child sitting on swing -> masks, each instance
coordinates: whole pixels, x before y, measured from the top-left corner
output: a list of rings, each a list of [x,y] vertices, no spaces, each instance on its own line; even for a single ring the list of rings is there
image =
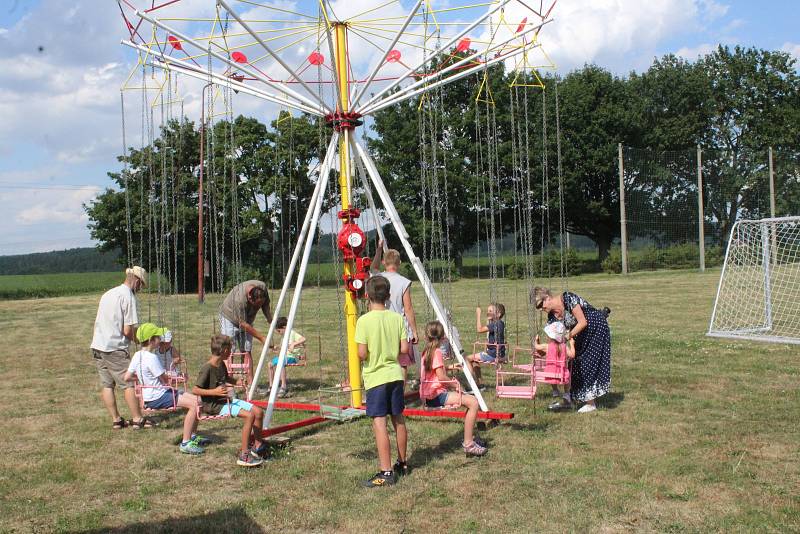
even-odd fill
[[[566,364],[575,357],[575,344],[574,339],[566,339],[567,330],[563,323],[558,320],[545,326],[544,331],[547,337],[547,343],[541,343],[539,334],[535,338],[534,348],[537,354],[545,356],[544,373],[557,373],[561,370],[561,366]],[[547,407],[551,410],[557,410],[571,407],[571,398],[569,387],[566,383],[563,396],[558,384],[551,384],[553,397],[557,399]],[[564,372],[564,378],[567,383],[570,379],[570,371],[568,367]]]
[[[447,376],[441,347],[445,335],[443,325],[438,321],[432,321],[426,324],[425,333],[427,342],[422,356],[420,394],[427,407],[455,407],[464,406],[468,409],[465,418],[463,449],[467,456],[482,456],[487,453],[487,448],[478,442],[474,433],[474,428],[477,417],[479,406],[477,399],[471,395],[449,390],[458,386],[456,381],[451,379]]]
[[[184,420],[182,440],[178,449],[183,453],[190,454],[200,454],[204,452],[202,446],[208,444],[209,440],[196,434],[197,422],[197,404],[198,400],[196,396],[170,386],[169,377],[155,352],[167,330],[150,323],[144,323],[137,329],[136,336],[141,345],[141,350],[135,353],[129,364],[124,379],[129,382],[137,378],[142,387],[142,397],[145,409],[171,409],[179,407],[186,408],[187,412]]]
[[[285,365],[281,373],[281,384],[277,396],[282,398],[288,396],[288,387],[286,371],[286,365],[296,365],[303,356],[303,352],[305,348],[306,338],[298,333],[293,328],[289,334],[289,342],[286,357]],[[282,336],[286,336],[286,329],[288,322],[287,317],[278,317],[276,324],[276,332]],[[273,379],[273,370],[278,364],[279,356],[275,356],[270,362],[268,368],[270,387]]]
[[[261,408],[243,400],[234,398],[233,388],[238,382],[228,374],[224,361],[230,357],[233,343],[231,337],[218,334],[211,337],[211,357],[201,369],[192,393],[201,397],[203,412],[213,415],[227,415],[244,419],[241,447],[237,460],[237,465],[245,467],[260,466],[269,446],[261,440],[263,415]],[[250,446],[251,436],[255,447],[251,451]]]
[[[506,355],[505,338],[505,324],[503,320],[505,315],[505,308],[503,304],[495,303],[487,306],[487,324],[483,326],[481,318],[482,311],[480,307],[476,308],[476,327],[478,333],[486,333],[487,337],[486,350],[481,352],[470,355],[466,359],[470,365],[476,384],[481,391],[485,389],[481,382],[481,374],[480,363],[501,363],[505,362]]]

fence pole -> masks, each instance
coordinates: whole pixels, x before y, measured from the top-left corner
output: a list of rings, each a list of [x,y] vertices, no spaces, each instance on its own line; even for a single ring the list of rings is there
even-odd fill
[[[775,192],[774,177],[773,154],[773,150],[771,145],[768,150],[769,179],[770,203],[770,217],[775,219],[776,215]]]
[[[697,176],[698,198],[698,229],[699,249],[700,271],[705,271],[705,248],[704,225],[704,213],[703,190],[702,167],[702,149],[698,144],[697,149]]]
[[[627,247],[627,228],[626,221],[625,198],[624,173],[623,154],[623,148],[622,143],[618,143],[619,187],[620,221],[621,255],[621,264],[622,274],[628,274]]]

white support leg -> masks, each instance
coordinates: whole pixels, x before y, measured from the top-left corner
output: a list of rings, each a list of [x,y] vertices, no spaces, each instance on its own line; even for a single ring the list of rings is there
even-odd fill
[[[311,219],[317,202],[321,202],[322,196],[320,192],[323,174],[329,174],[332,159],[335,154],[338,141],[338,134],[334,134],[328,146],[325,157],[320,167],[320,174],[307,211],[288,269],[285,275],[283,286],[277,302],[274,308],[275,312],[268,331],[247,397],[252,400],[264,364],[271,341],[273,337],[278,316],[278,311],[283,306],[297,262],[303,249],[303,244],[311,226]]]
[[[290,335],[301,298],[302,288],[311,251],[313,247],[313,233],[307,232],[305,240],[303,254],[288,315],[286,329],[282,341],[274,374],[268,403],[263,422],[263,428],[269,428],[274,410],[274,405],[278,391],[282,372],[285,365]],[[323,201],[330,176],[330,165],[325,165],[320,175],[320,184],[310,223],[310,227],[314,229],[317,227],[322,209]],[[329,154],[335,154],[335,150],[330,150]],[[326,154],[326,162],[331,160]],[[334,141],[339,136],[334,135]]]
[[[366,171],[360,158],[356,157],[355,160],[359,175],[365,190],[369,206],[376,225],[376,230],[380,240],[384,243],[383,252],[386,252],[387,246],[385,235],[384,235],[372,193],[372,190],[368,182],[368,179]]]
[[[488,411],[488,407],[485,402],[470,371],[470,367],[463,357],[462,350],[458,340],[453,336],[445,310],[420,260],[416,257],[408,239],[408,235],[395,209],[390,196],[385,188],[376,166],[369,155],[358,141],[351,140],[351,144],[355,149],[365,166],[369,176],[385,208],[390,215],[390,219],[396,230],[408,257],[433,308],[440,323],[444,326],[445,332],[454,347],[454,354],[462,366],[463,372],[483,412]]]

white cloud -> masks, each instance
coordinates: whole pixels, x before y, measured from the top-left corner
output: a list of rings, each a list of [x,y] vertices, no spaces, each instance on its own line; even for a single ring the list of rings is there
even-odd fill
[[[694,47],[683,47],[676,51],[674,55],[693,61],[701,57],[709,54],[716,50],[717,45],[704,43]]]
[[[781,47],[781,50],[790,54],[796,58],[796,59],[800,60],[800,43],[785,42]]]

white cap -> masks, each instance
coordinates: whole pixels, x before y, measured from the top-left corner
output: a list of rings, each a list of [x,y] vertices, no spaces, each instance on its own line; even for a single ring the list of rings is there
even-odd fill
[[[162,337],[162,341],[165,342],[171,342],[173,336],[171,331],[167,329]]]
[[[556,321],[545,326],[544,331],[547,336],[555,341],[560,343],[564,341],[566,336],[567,331],[563,323],[559,321]]]

